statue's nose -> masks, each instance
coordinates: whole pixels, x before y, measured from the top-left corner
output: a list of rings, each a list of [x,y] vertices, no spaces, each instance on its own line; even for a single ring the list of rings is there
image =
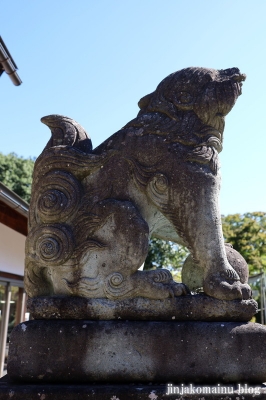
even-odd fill
[[[221,75],[234,80],[238,82],[240,82],[245,81],[246,77],[246,75],[241,73],[239,69],[235,67],[233,68],[229,68],[224,70],[220,70],[220,73]]]

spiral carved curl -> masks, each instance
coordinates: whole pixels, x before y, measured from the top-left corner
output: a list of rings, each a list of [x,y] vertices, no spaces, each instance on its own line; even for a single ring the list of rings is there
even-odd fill
[[[130,280],[125,279],[123,275],[119,272],[115,272],[111,274],[105,279],[104,286],[104,291],[106,295],[106,297],[113,300],[118,299],[122,299],[134,295],[134,287],[132,286],[132,282],[130,282]]]
[[[110,285],[110,286],[115,287],[120,285],[124,280],[124,278],[122,274],[117,272],[113,274],[112,274],[109,281]]]
[[[169,196],[168,191],[169,186],[167,177],[163,174],[159,173],[156,173],[150,180],[147,186],[147,192],[150,198],[153,202],[155,204],[160,207],[167,205]]]
[[[42,186],[40,190],[37,202],[37,212],[42,222],[47,223],[60,222],[64,222],[73,217],[79,205],[81,197],[81,186],[78,180],[72,175],[63,171],[52,171],[46,175],[41,183]]]
[[[165,175],[158,173],[152,178],[153,189],[156,194],[162,194],[166,192],[168,188],[168,181]]]
[[[27,239],[27,246],[29,246],[30,255],[31,253],[37,262],[43,265],[48,266],[57,266],[62,264],[66,262],[71,256],[73,252],[74,248],[74,243],[72,234],[69,227],[61,225],[51,225],[45,224],[35,230],[31,232]]]

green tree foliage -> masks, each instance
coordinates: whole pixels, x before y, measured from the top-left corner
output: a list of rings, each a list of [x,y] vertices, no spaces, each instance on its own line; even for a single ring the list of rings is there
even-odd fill
[[[231,243],[235,249],[245,258],[249,266],[250,273],[253,274],[257,273],[262,269],[266,270],[266,213],[262,212],[252,212],[254,213],[235,214],[222,217],[223,231],[225,242]]]
[[[251,276],[257,273],[264,269],[266,273],[266,213],[262,212],[254,212],[243,214],[235,214],[222,217],[223,230],[225,242],[232,244],[234,248],[243,256],[248,263]],[[144,265],[144,269],[168,268],[178,278],[183,264],[188,254],[187,249],[174,243],[152,238],[150,241],[150,247],[148,255]]]
[[[177,245],[175,243],[155,238],[151,238],[149,252],[144,265],[144,270],[154,269],[161,268],[165,268],[169,269],[172,273],[176,280],[181,280],[181,269],[184,262],[189,253],[185,247]]]
[[[25,159],[16,155],[15,153],[4,155],[0,152],[0,181],[4,184],[10,189],[19,195],[23,199],[28,202],[30,201],[31,193],[32,175],[34,163],[34,159]]]

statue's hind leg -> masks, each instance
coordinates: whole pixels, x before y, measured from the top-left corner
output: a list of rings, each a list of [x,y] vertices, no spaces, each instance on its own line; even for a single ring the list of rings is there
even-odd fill
[[[77,237],[78,243],[79,275],[75,281],[68,283],[73,294],[86,297],[106,297],[110,299],[124,299],[138,296],[156,299],[178,296],[187,293],[185,286],[174,282],[169,271],[165,270],[137,271],[145,260],[148,252],[149,234],[149,227],[136,208],[131,202],[109,199],[96,204],[87,216],[82,216],[82,224],[77,220]]]

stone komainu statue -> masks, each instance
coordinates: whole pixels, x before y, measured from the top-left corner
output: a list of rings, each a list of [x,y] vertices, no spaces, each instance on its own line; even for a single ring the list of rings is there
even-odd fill
[[[25,287],[29,297],[50,295],[83,296],[89,298],[125,299],[138,296],[154,299],[160,299],[187,294],[188,290],[184,284],[174,282],[168,270],[138,271],[147,256],[149,239],[152,235],[184,245],[190,250],[194,267],[201,271],[204,293],[219,299],[248,299],[251,295],[251,289],[228,262],[222,232],[218,201],[220,180],[218,172],[219,166],[218,153],[222,150],[224,118],[231,110],[241,92],[241,86],[246,77],[236,68],[221,70],[198,68],[186,68],[170,75],[162,81],[154,92],[142,98],[139,102],[140,111],[138,116],[92,151],[91,141],[82,127],[70,118],[57,115],[46,116],[41,120],[51,129],[52,137],[35,164],[26,253]]]

